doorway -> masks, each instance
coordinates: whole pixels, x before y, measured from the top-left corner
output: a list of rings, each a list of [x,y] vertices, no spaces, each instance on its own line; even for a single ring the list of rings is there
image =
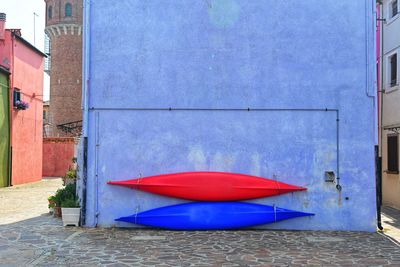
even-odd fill
[[[0,138],[0,187],[6,187],[10,185],[9,180],[10,182],[10,118],[9,120],[10,106],[9,104],[10,100],[9,95],[8,74],[4,73],[0,71]]]

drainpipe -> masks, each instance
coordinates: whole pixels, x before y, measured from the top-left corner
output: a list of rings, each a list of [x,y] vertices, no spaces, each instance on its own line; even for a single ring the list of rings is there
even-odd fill
[[[10,104],[10,116],[11,122],[13,121],[14,111],[13,105],[14,101],[14,58],[15,54],[14,50],[15,42],[15,36],[12,32],[11,35],[11,51],[10,62],[11,66],[10,85],[9,91],[10,93],[10,99],[12,100]],[[10,134],[11,154],[11,158],[10,179],[9,186],[13,186],[13,157],[14,153],[13,148],[13,127],[13,123],[10,123]]]
[[[84,0],[83,8],[84,12],[83,23],[84,30],[83,37],[83,76],[84,78],[82,94],[83,124],[83,168],[82,172],[83,176],[82,183],[82,212],[81,219],[82,225],[86,225],[87,189],[86,191],[87,186],[88,172],[87,166],[88,158],[88,143],[89,105],[89,100],[90,76],[90,0]]]
[[[379,148],[380,147],[376,146],[375,151],[375,157],[376,165],[375,163],[376,169],[376,190],[377,210],[377,225],[378,229],[382,231],[383,229],[381,219],[381,215],[382,195],[382,159],[379,155]]]
[[[380,48],[381,50],[379,59],[380,63],[380,89],[378,93],[380,97],[380,106],[379,110],[380,114],[379,135],[379,149],[376,154],[377,158],[376,180],[377,192],[377,226],[379,230],[383,230],[381,219],[382,194],[382,155],[383,133],[383,109],[384,99],[383,101],[384,93],[384,85],[383,68],[384,60],[383,62],[384,50],[384,29],[383,25],[386,20],[382,18],[383,12],[383,3],[381,0],[377,0],[380,6],[380,11],[378,20],[380,29]]]
[[[365,48],[366,70],[366,81],[365,88],[367,97],[374,99],[374,105],[376,105],[376,94],[375,90],[370,90],[375,88],[371,83],[370,68],[371,70],[370,62],[371,56],[370,49],[371,51],[371,42],[370,33],[371,35],[370,28],[372,21],[372,33],[376,36],[376,22],[374,21],[376,12],[376,3],[371,1],[371,6],[368,5],[368,1],[366,1],[365,10],[366,17],[365,20],[365,34],[366,32],[365,41]],[[376,43],[376,38],[372,38],[375,42],[372,46],[373,46],[374,50],[374,62],[376,62]],[[375,72],[374,72],[376,77],[376,69],[374,65]],[[376,114],[374,120],[377,120]],[[373,82],[375,82],[375,78],[374,80]],[[376,135],[376,130],[375,133]]]

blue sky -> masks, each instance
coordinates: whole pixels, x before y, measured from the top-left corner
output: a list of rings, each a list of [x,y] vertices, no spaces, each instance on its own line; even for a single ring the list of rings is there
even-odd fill
[[[44,0],[0,0],[0,12],[6,13],[7,17],[6,28],[20,28],[22,31],[22,37],[28,41],[32,44],[34,44],[34,12],[39,15],[35,18],[36,24],[35,30],[36,40],[35,46],[42,51],[44,50],[44,39],[45,17],[45,4]],[[48,100],[49,96],[49,78],[47,74],[45,74],[44,85],[44,100]]]

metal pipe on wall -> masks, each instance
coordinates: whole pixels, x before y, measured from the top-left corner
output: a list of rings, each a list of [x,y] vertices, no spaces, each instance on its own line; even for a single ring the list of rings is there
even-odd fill
[[[99,155],[99,144],[100,146],[99,139],[99,112],[96,112],[95,115],[95,156],[94,154],[95,162],[95,173],[94,194],[95,198],[94,205],[94,218],[95,226],[96,228],[98,224],[99,208],[99,183],[98,185],[99,177],[98,167]]]
[[[83,177],[82,182],[82,205],[81,224],[86,225],[86,210],[87,202],[86,191],[88,175],[88,170],[87,166],[88,162],[88,138],[89,108],[88,110],[89,104],[88,93],[90,82],[89,84],[90,70],[90,9],[90,0],[84,0],[83,7],[83,24],[84,28],[83,33],[84,34],[83,41],[83,50],[82,48],[83,56],[83,75],[84,81],[82,84],[82,98],[83,120],[83,132],[82,136],[84,141],[83,142],[83,169],[82,173]]]
[[[90,110],[95,112],[96,145],[95,160],[97,165],[98,145],[98,129],[99,125],[98,116],[98,111],[170,111],[215,111],[219,112],[230,111],[259,112],[282,112],[286,111],[303,112],[336,112],[336,143],[337,155],[336,166],[337,170],[336,184],[336,188],[339,192],[342,191],[342,186],[340,182],[341,177],[340,174],[340,114],[339,109],[323,108],[316,109],[310,108],[257,108],[253,109],[249,108],[170,108],[106,108],[99,108],[91,107]],[[96,175],[96,187],[97,185],[97,173]],[[99,192],[95,191],[96,195]],[[96,168],[96,174],[97,172],[97,166]]]
[[[378,157],[376,178],[377,196],[377,225],[380,230],[383,230],[381,219],[381,215],[382,197],[383,199],[382,190],[382,155],[383,133],[383,111],[384,99],[383,101],[384,93],[384,86],[383,71],[384,39],[384,28],[383,26],[386,19],[382,19],[383,15],[383,1],[378,1],[380,8],[380,12],[379,16],[380,24],[379,23],[380,31],[380,45],[381,51],[379,60],[380,62],[380,89],[378,93],[380,93],[380,130],[380,138],[378,146],[379,146],[378,153],[377,157]]]

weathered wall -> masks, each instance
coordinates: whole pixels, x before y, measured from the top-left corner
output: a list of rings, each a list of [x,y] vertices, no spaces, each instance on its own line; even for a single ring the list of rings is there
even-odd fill
[[[43,93],[44,57],[17,39],[15,39],[13,43],[12,73],[11,77],[12,83],[12,88],[17,88],[21,90],[21,99],[29,103],[30,107],[26,110],[21,110],[13,109],[11,122],[12,126],[12,184],[15,185],[42,180],[42,146],[43,112],[42,97]]]
[[[73,163],[72,160],[75,156],[75,142],[74,138],[65,138],[60,137],[56,138],[43,138],[43,177],[59,177],[64,176],[69,169],[73,167]]]
[[[75,34],[71,35],[70,33],[66,35],[52,36],[52,46],[51,51],[52,55],[51,60],[52,62],[50,84],[51,89],[50,92],[50,105],[49,112],[52,128],[51,126],[50,136],[65,136],[67,135],[55,126],[62,124],[82,120],[81,98],[82,94],[82,48],[82,35]]]
[[[113,221],[117,217],[182,201],[109,185],[105,182],[159,174],[190,171],[226,171],[275,178],[281,181],[307,187],[309,191],[250,201],[317,214],[311,218],[302,218],[265,226],[262,228],[332,230],[375,230],[376,216],[374,164],[374,146],[377,140],[374,78],[375,74],[374,2],[365,0],[287,1],[262,0],[258,1],[223,0],[128,1],[122,0],[110,5],[109,1],[93,0],[86,3],[87,33],[85,41],[85,79],[90,82],[86,89],[88,118],[85,123],[88,140],[88,158],[86,220],[87,226],[133,226]],[[324,182],[324,172],[330,170],[339,172],[342,191],[336,189],[335,184]]]

